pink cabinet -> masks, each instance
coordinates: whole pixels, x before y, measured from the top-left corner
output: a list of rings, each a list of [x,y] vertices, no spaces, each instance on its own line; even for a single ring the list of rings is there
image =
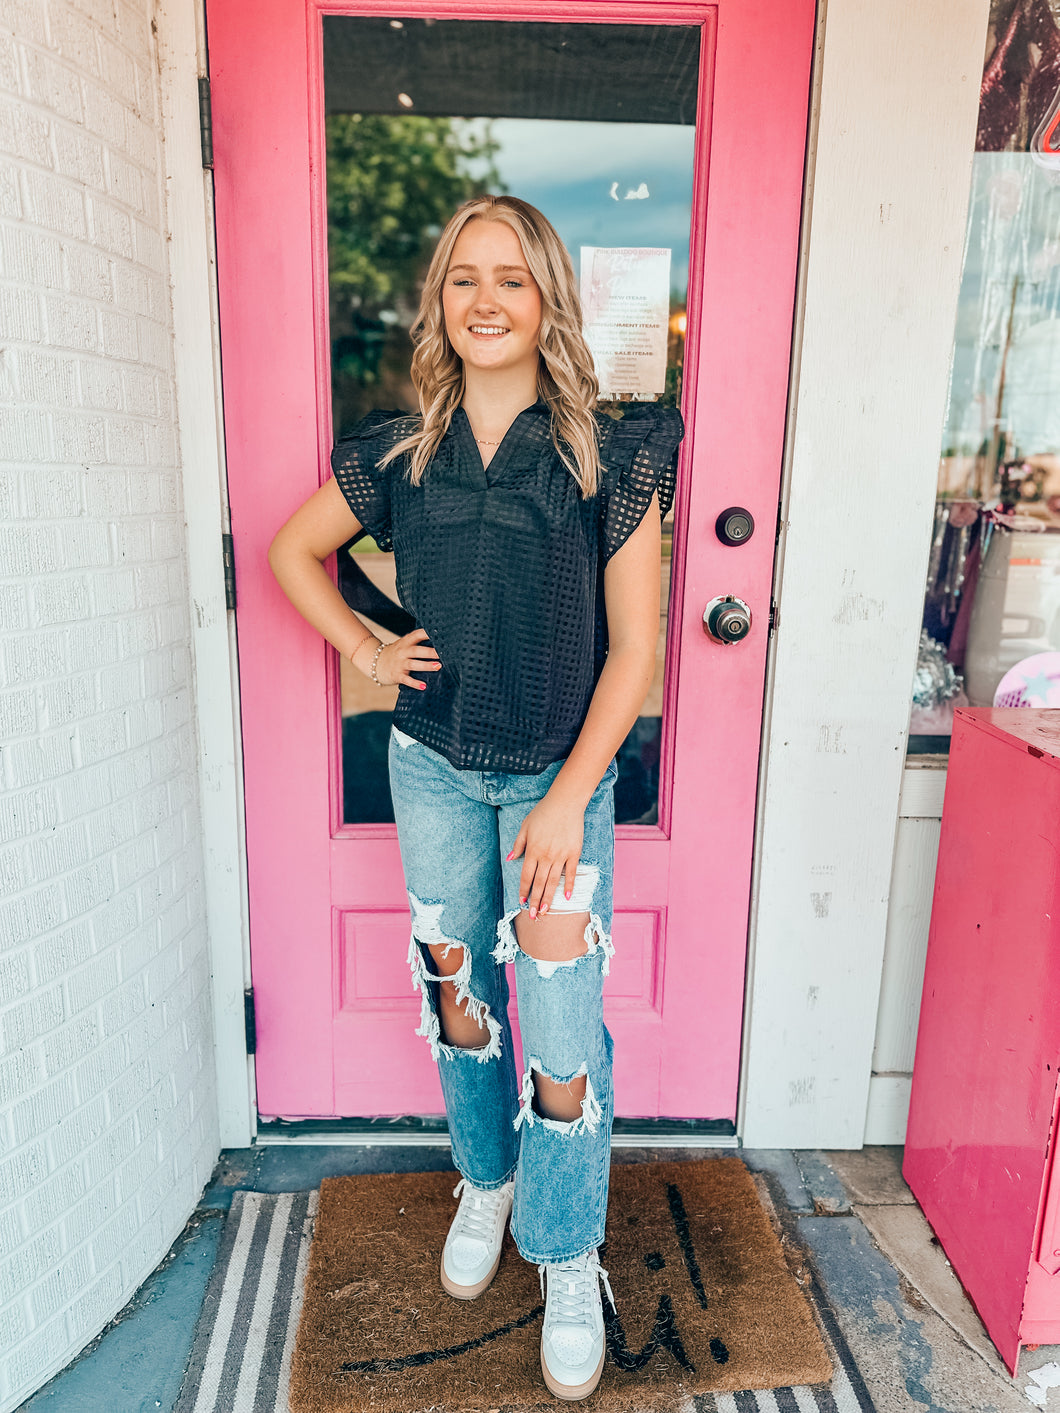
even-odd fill
[[[1022,1344],[1060,1343],[1060,1159],[1057,1155],[1060,1047],[1060,710],[970,709],[957,711],[948,773],[904,1165],[906,1178],[1009,1369],[1014,1373]]]

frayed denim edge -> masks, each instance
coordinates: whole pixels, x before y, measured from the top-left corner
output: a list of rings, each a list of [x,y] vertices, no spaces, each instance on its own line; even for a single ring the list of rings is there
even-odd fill
[[[481,1064],[501,1056],[501,1025],[492,1015],[487,1004],[472,995],[470,989],[472,961],[470,951],[464,946],[464,959],[457,972],[449,976],[438,976],[428,971],[414,930],[411,936],[408,958],[412,976],[413,987],[421,992],[421,1012],[420,1025],[414,1033],[427,1039],[432,1059],[437,1063],[440,1055],[451,1061],[462,1055],[469,1056]],[[429,982],[455,984],[457,1005],[466,1002],[465,1013],[480,1024],[485,1024],[489,1037],[486,1044],[473,1048],[452,1046],[442,1041],[439,1016],[430,999],[427,988]],[[457,942],[449,942],[444,949],[443,956],[454,946],[463,946]]]
[[[599,949],[603,954],[601,969],[602,975],[608,975],[610,970],[610,959],[616,954],[611,935],[605,932],[600,914],[591,913],[584,931],[587,952],[582,956],[591,956]],[[498,964],[514,963],[520,949],[512,923],[522,910],[518,908],[505,913],[497,924],[498,943],[490,954]],[[528,960],[534,961],[540,973],[546,978],[551,977],[556,970],[577,963],[582,957],[573,958],[566,961],[541,961],[526,954]]]
[[[523,1080],[520,1096],[520,1107],[512,1126],[517,1130],[525,1123],[528,1129],[539,1123],[546,1129],[571,1137],[584,1133],[594,1135],[603,1116],[602,1108],[596,1098],[586,1062],[566,1080],[550,1075],[536,1056],[530,1056]],[[555,1120],[535,1114],[532,1107],[535,1090],[533,1075],[534,1071],[557,1084],[566,1084],[576,1078],[584,1076],[586,1081],[586,1091],[581,1101],[581,1115],[578,1119],[567,1121]]]

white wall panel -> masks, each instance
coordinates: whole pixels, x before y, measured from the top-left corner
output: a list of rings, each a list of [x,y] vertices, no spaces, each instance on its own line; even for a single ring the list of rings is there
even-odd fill
[[[827,0],[818,91],[790,444],[779,579],[780,627],[775,640],[760,829],[741,1133],[754,1146],[860,1147],[863,1139],[884,947],[891,868],[954,324],[988,9],[987,0]]]
[[[884,955],[864,1140],[865,1144],[899,1144],[905,1142],[920,1006],[928,942],[946,774],[944,762],[913,761],[904,772],[888,910]]]
[[[903,818],[899,820],[890,894],[872,1068],[876,1073],[912,1073],[941,823],[941,819]]]

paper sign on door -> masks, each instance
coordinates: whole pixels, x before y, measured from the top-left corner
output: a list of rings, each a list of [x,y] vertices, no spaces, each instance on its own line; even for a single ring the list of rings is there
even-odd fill
[[[594,359],[602,399],[645,400],[655,398],[665,391],[668,332],[671,251],[667,248],[581,246],[580,272],[584,332]]]

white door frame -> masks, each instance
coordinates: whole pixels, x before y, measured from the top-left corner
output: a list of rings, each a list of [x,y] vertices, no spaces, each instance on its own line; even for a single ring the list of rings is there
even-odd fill
[[[200,747],[199,773],[205,906],[209,939],[217,1103],[222,1147],[248,1146],[257,1127],[252,1064],[245,1051],[244,989],[249,983],[249,935],[238,673],[234,614],[226,609],[221,536],[230,530],[222,432],[211,175],[203,169],[199,127],[198,76],[206,73],[203,0],[176,0],[155,8],[161,83],[170,271],[174,321],[174,360],[187,538],[196,720]]]

